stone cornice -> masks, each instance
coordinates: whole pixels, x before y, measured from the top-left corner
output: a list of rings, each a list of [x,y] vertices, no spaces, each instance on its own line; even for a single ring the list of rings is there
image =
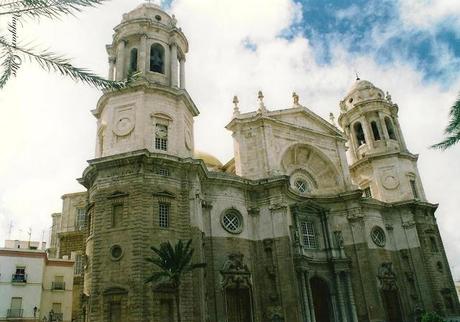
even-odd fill
[[[390,156],[395,156],[413,161],[417,161],[418,159],[418,154],[413,154],[409,152],[396,151],[394,152],[388,152],[368,155],[349,166],[350,171],[353,171],[361,166],[371,162],[372,160],[377,159],[381,159],[386,158]]]
[[[193,101],[188,93],[185,89],[175,88],[163,85],[156,83],[151,83],[146,80],[142,79],[133,84],[132,86],[118,90],[106,90],[99,100],[98,100],[96,109],[91,111],[93,115],[97,118],[99,117],[106,104],[109,99],[121,95],[131,93],[135,93],[140,91],[144,93],[155,92],[160,92],[167,95],[174,99],[178,99],[182,100],[192,114],[194,116],[198,116],[200,112]]]

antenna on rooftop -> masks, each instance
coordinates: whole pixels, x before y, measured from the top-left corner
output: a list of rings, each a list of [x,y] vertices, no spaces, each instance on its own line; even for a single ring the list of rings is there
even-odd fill
[[[14,221],[10,220],[8,232],[8,239],[11,239],[11,235],[13,226],[13,222]]]

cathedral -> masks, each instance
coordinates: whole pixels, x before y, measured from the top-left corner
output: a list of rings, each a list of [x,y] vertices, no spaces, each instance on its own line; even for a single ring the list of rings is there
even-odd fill
[[[79,270],[74,289],[74,320],[88,322],[177,322],[174,292],[168,285],[149,284],[145,281],[155,268],[144,259],[152,255],[150,246],[158,246],[164,241],[192,240],[195,263],[206,263],[206,267],[186,274],[180,288],[182,322],[264,322],[275,321],[298,322],[398,322],[419,321],[423,312],[436,312],[445,317],[457,316],[460,308],[447,259],[435,217],[436,205],[426,199],[417,166],[418,155],[409,152],[398,119],[398,108],[389,95],[368,81],[357,79],[339,105],[338,126],[323,119],[301,104],[295,92],[287,108],[274,110],[265,105],[263,93],[259,91],[257,111],[241,113],[235,96],[233,117],[226,127],[234,139],[234,157],[224,165],[211,155],[194,151],[194,119],[200,112],[186,89],[185,70],[188,42],[176,19],[154,4],[144,3],[123,16],[121,23],[115,27],[112,43],[107,46],[110,79],[122,81],[134,72],[140,75],[129,87],[115,91],[105,91],[92,112],[97,121],[95,158],[90,160],[79,181],[87,191],[63,196],[64,205],[62,214],[53,214],[52,252],[55,256],[74,255]]]

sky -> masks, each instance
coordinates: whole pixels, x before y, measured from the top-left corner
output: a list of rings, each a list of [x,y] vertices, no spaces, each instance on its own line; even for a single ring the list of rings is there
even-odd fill
[[[330,112],[338,116],[340,102],[354,82],[357,74],[390,94],[399,107],[400,122],[409,150],[420,155],[418,164],[428,201],[440,204],[436,215],[454,278],[460,280],[460,212],[460,145],[444,152],[428,148],[442,139],[450,108],[460,90],[460,0],[350,0],[173,0],[161,3],[166,11],[175,14],[191,45],[186,64],[186,79],[187,89],[201,113],[195,120],[195,144],[197,149],[211,153],[224,163],[233,157],[232,135],[223,127],[231,120],[233,95],[239,95],[241,112],[256,111],[257,91],[263,90],[267,109],[282,109],[291,106],[293,90],[300,95],[300,103],[327,119]],[[94,155],[96,134],[96,120],[90,113],[101,94],[98,90],[51,73],[44,72],[36,65],[24,60],[21,69],[0,93],[0,244],[3,239],[27,239],[27,229],[32,228],[32,240],[46,239],[51,225],[50,213],[62,211],[61,198],[62,194],[84,190],[76,181]],[[30,43],[39,48],[48,48],[72,58],[75,65],[86,67],[106,77],[108,67],[105,45],[110,43],[114,27],[121,21],[122,14],[136,7],[142,1],[112,0],[96,8],[89,8],[80,13],[57,20],[26,20],[19,29],[19,38],[22,43]],[[5,33],[5,20],[0,22],[0,32]]]

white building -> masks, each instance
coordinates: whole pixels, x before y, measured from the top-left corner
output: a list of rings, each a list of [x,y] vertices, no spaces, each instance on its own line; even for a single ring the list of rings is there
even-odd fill
[[[65,259],[48,259],[46,252],[42,250],[16,248],[0,248],[0,321],[9,321],[13,319],[21,321],[44,321],[45,316],[47,321],[71,321],[73,278],[73,261]]]

